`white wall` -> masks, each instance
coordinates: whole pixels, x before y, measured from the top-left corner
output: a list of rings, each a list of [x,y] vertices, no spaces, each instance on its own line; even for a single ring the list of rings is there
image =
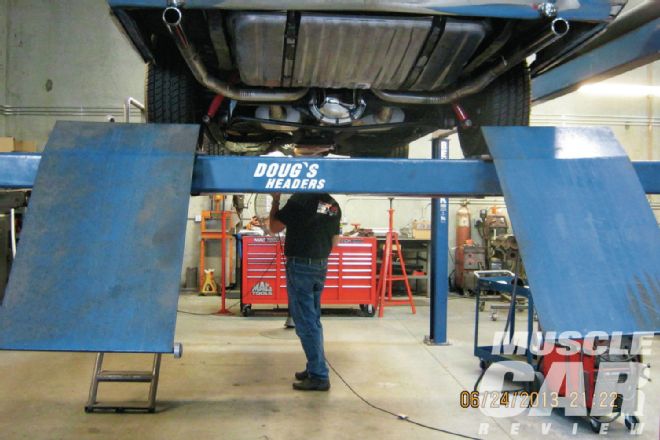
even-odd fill
[[[7,0],[0,0],[0,136],[3,136],[5,132],[5,118],[4,113],[2,110],[2,106],[6,104],[7,72],[7,47],[8,25],[8,15]]]
[[[597,125],[610,127],[633,160],[647,160],[660,159],[660,131],[657,127],[660,123],[660,97],[607,97],[590,95],[579,91],[533,107],[532,125],[582,126]],[[614,89],[616,85],[624,83],[656,86],[660,86],[660,62],[654,62],[603,82]]]
[[[211,202],[208,196],[194,196],[190,198],[185,241],[184,258],[181,273],[181,279],[183,284],[185,281],[185,272],[187,267],[199,267],[199,253],[200,231],[199,223],[195,223],[195,216],[201,214],[202,211],[211,209]],[[212,260],[208,263],[214,263]]]
[[[579,91],[534,107],[532,114],[532,125],[585,126],[609,126],[632,160],[660,160],[660,97],[637,98],[633,97],[606,97],[589,95]],[[612,89],[616,89],[617,84],[636,84],[660,87],[660,60],[605,81]],[[650,199],[657,219],[660,224],[660,196],[651,196]]]
[[[144,64],[110,18],[107,3],[103,0],[0,0],[0,25],[7,17],[7,25],[0,27],[0,43],[8,36],[0,51],[0,65],[6,52],[7,75],[5,80],[0,66],[0,104],[7,106],[14,115],[1,117],[0,135],[14,136],[19,139],[37,141],[42,147],[56,120],[104,120],[107,114],[121,115],[122,102],[127,95],[142,100],[144,92]]]

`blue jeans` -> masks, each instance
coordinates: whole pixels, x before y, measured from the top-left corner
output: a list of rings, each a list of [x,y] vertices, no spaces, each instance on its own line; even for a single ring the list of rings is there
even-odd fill
[[[295,324],[295,330],[300,340],[307,359],[306,370],[311,377],[328,380],[328,370],[325,360],[323,342],[323,329],[320,319],[321,315],[320,298],[323,289],[327,271],[327,263],[307,263],[288,259],[286,266],[287,287],[289,310]]]

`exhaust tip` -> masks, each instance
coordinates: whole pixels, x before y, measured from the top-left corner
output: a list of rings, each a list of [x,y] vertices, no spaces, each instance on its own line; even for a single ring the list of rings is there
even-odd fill
[[[551,24],[551,29],[554,34],[561,37],[565,35],[570,29],[570,25],[568,21],[562,18],[555,18]]]
[[[182,17],[182,13],[180,9],[175,7],[167,7],[163,12],[162,18],[166,25],[171,26],[177,26],[181,24]]]

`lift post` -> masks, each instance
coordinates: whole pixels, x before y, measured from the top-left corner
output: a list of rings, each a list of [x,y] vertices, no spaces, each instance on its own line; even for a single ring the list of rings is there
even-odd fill
[[[447,341],[448,261],[448,199],[444,197],[440,198],[435,197],[432,201],[431,261],[430,286],[431,295],[430,312],[430,332],[424,341],[430,345],[447,345]],[[447,141],[437,138],[432,139],[432,155],[433,159],[449,160],[449,146]]]

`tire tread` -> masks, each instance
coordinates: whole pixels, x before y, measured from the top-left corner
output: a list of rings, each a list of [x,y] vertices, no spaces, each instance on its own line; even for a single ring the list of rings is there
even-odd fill
[[[197,85],[193,77],[187,69],[179,68],[167,64],[159,65],[150,62],[147,66],[145,90],[147,122],[158,123],[195,123],[197,114],[196,101]]]
[[[513,68],[490,84],[486,89],[471,99],[466,100],[464,105],[473,123],[473,127],[465,128],[459,128],[458,132],[462,150],[465,157],[485,155],[489,153],[486,143],[481,133],[480,127],[488,125],[501,126],[529,126],[530,100],[530,76],[527,64],[523,63]]]

